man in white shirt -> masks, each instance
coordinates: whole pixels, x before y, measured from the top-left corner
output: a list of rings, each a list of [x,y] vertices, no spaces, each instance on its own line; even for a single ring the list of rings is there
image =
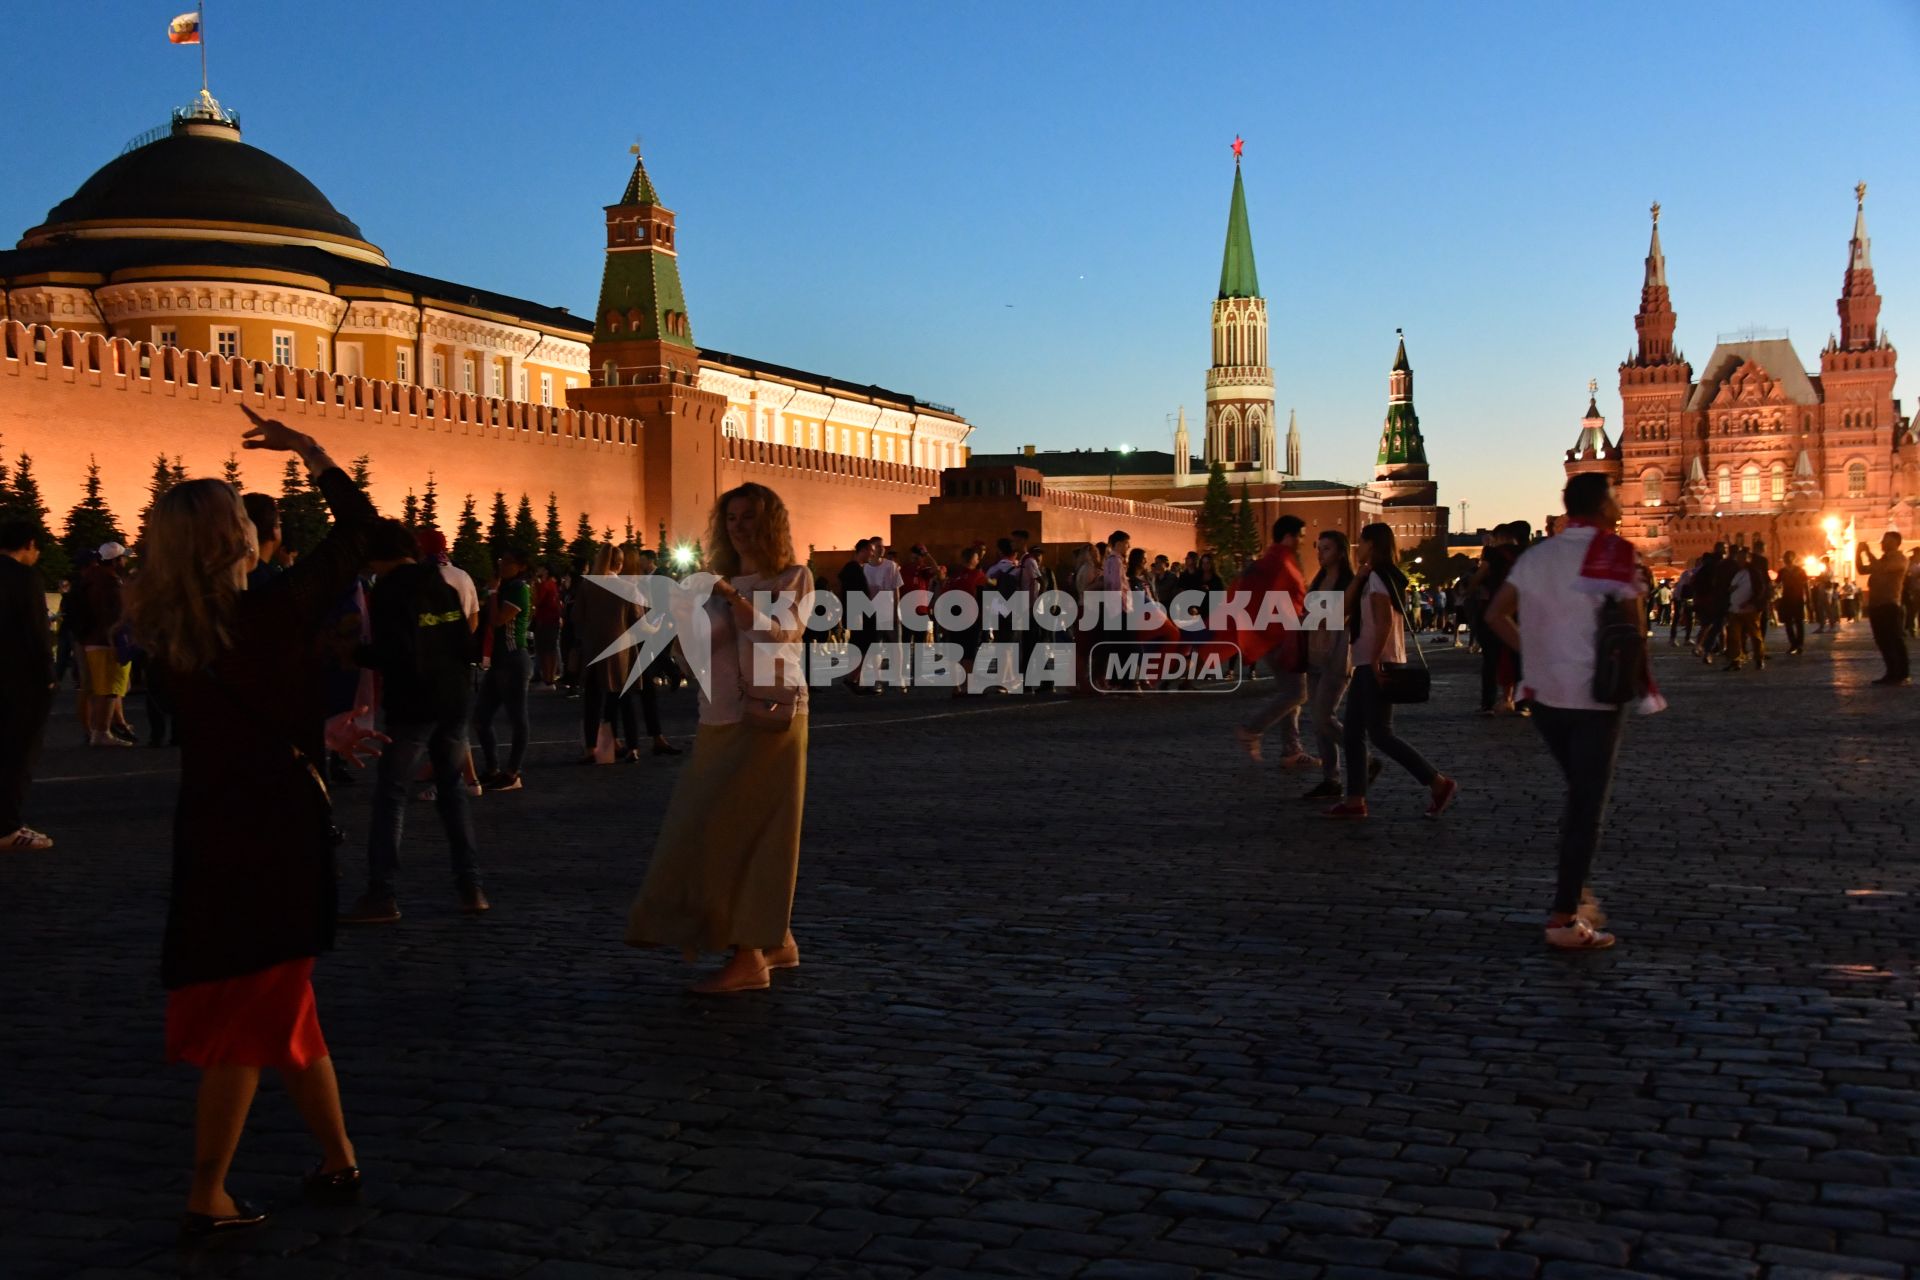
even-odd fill
[[[1557,889],[1544,934],[1548,944],[1565,949],[1597,949],[1613,945],[1614,936],[1600,929],[1605,920],[1587,887],[1613,777],[1625,708],[1593,697],[1602,604],[1609,597],[1624,600],[1645,636],[1642,578],[1631,546],[1613,532],[1622,512],[1610,479],[1593,473],[1571,477],[1563,493],[1568,520],[1558,534],[1525,550],[1488,608],[1487,622],[1497,635],[1523,655],[1521,697],[1533,705],[1533,720],[1566,779],[1568,792],[1560,823]],[[1658,709],[1657,694],[1646,709]]]
[[[895,643],[899,637],[899,624],[896,612],[904,580],[893,550],[879,536],[868,539],[873,553],[864,566],[870,597],[880,611],[878,620],[873,629],[871,643]],[[899,683],[904,688],[904,678]]]

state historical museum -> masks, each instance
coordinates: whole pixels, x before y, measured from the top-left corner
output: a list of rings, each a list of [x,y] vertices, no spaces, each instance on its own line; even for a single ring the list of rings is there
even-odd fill
[[[1623,424],[1616,444],[1593,404],[1564,466],[1568,475],[1600,470],[1616,479],[1625,513],[1621,528],[1656,568],[1676,573],[1717,542],[1765,543],[1770,552],[1826,558],[1843,577],[1851,572],[1853,540],[1877,543],[1882,532],[1896,529],[1910,541],[1920,532],[1920,437],[1894,397],[1897,353],[1877,324],[1882,301],[1874,281],[1861,184],[1838,312],[1841,327],[1821,353],[1818,372],[1808,372],[1786,337],[1749,334],[1717,345],[1699,378],[1674,343],[1676,323],[1659,235],[1659,204],[1652,206],[1654,224],[1636,323],[1638,346],[1619,369]]]

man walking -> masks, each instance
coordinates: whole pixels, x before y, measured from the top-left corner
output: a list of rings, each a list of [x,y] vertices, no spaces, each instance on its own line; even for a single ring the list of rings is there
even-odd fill
[[[851,558],[842,568],[839,575],[839,584],[846,621],[847,641],[854,664],[842,681],[850,692],[860,695],[874,695],[880,692],[879,686],[863,681],[862,676],[866,656],[874,641],[877,626],[871,619],[863,615],[856,620],[855,609],[864,607],[870,595],[867,572],[873,549],[869,541],[863,538],[855,544]]]
[[[1868,579],[1866,611],[1873,637],[1886,665],[1886,673],[1872,683],[1883,686],[1899,686],[1910,684],[1908,657],[1902,625],[1902,599],[1908,567],[1906,555],[1901,552],[1902,534],[1889,530],[1882,537],[1882,553],[1877,558],[1863,541],[1856,546],[1856,566]]]
[[[25,519],[0,522],[0,853],[44,851],[54,846],[50,837],[25,825],[23,811],[53,696],[54,674],[45,594],[36,567],[40,552],[36,527]]]
[[[1554,901],[1545,926],[1545,941],[1553,947],[1572,950],[1603,949],[1615,941],[1587,887],[1610,791],[1626,707],[1595,698],[1603,604],[1616,600],[1641,636],[1631,651],[1638,661],[1645,691],[1637,709],[1655,712],[1663,707],[1646,666],[1644,602],[1637,558],[1630,543],[1613,532],[1622,512],[1609,478],[1589,472],[1570,478],[1563,492],[1567,521],[1559,533],[1525,551],[1490,607],[1488,621],[1505,642],[1524,653],[1522,696],[1534,703],[1533,719],[1568,786],[1559,827],[1558,874]]]
[[[1260,632],[1245,633],[1240,639],[1241,652],[1248,669],[1263,659],[1276,679],[1274,697],[1235,732],[1240,744],[1254,762],[1262,760],[1264,735],[1278,725],[1283,731],[1285,752],[1279,763],[1285,769],[1318,767],[1320,760],[1304,751],[1299,732],[1299,712],[1308,695],[1301,631],[1277,624]],[[1281,593],[1291,600],[1297,617],[1304,606],[1305,583],[1298,560],[1298,548],[1305,521],[1293,515],[1281,515],[1273,525],[1271,546],[1238,578],[1231,591],[1247,593],[1248,616],[1258,616],[1270,593]]]
[[[368,558],[378,576],[369,600],[373,641],[356,655],[362,666],[381,672],[381,704],[390,743],[380,757],[369,836],[367,892],[339,919],[344,923],[390,923],[401,919],[394,890],[409,787],[423,753],[430,760],[434,777],[435,801],[448,842],[460,910],[473,915],[490,909],[477,872],[474,830],[460,774],[467,755],[468,658],[472,641],[459,595],[434,566],[417,562],[415,536],[397,520],[382,520],[370,539]]]
[[[1764,640],[1760,624],[1762,600],[1759,584],[1760,575],[1747,548],[1737,545],[1730,553],[1732,566],[1728,589],[1726,640],[1727,663],[1721,670],[1729,672],[1742,669],[1749,647],[1753,650],[1756,670],[1765,667]]]
[[[1777,583],[1779,616],[1790,656],[1801,654],[1804,646],[1806,613],[1809,595],[1809,580],[1806,570],[1791,550],[1786,550]]]
[[[488,627],[491,653],[487,659],[474,717],[485,767],[480,781],[485,791],[510,791],[522,789],[521,769],[529,738],[528,695],[533,672],[533,659],[528,647],[531,601],[525,556],[510,545],[497,552],[500,581],[492,596]],[[506,770],[497,769],[497,744],[493,727],[494,716],[505,707],[512,737]]]

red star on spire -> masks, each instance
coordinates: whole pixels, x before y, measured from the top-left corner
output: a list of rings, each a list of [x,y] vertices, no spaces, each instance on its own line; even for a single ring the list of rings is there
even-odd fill
[[[1237,134],[1232,144],[1232,150],[1237,164],[1242,157],[1244,146],[1244,141]]]

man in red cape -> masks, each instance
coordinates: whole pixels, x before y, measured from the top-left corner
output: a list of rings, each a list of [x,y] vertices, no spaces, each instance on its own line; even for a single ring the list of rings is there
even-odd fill
[[[1305,583],[1298,559],[1298,548],[1305,525],[1297,516],[1282,515],[1272,529],[1273,542],[1264,554],[1234,580],[1228,595],[1244,600],[1249,623],[1230,618],[1220,637],[1236,646],[1247,671],[1265,658],[1276,679],[1275,697],[1235,733],[1252,760],[1261,760],[1263,736],[1277,725],[1283,728],[1287,749],[1280,762],[1285,769],[1317,766],[1318,760],[1305,752],[1300,739],[1298,713],[1307,696],[1304,637],[1296,624],[1304,609]],[[1285,626],[1285,615],[1261,619],[1261,613],[1276,592],[1290,599],[1295,626]]]

